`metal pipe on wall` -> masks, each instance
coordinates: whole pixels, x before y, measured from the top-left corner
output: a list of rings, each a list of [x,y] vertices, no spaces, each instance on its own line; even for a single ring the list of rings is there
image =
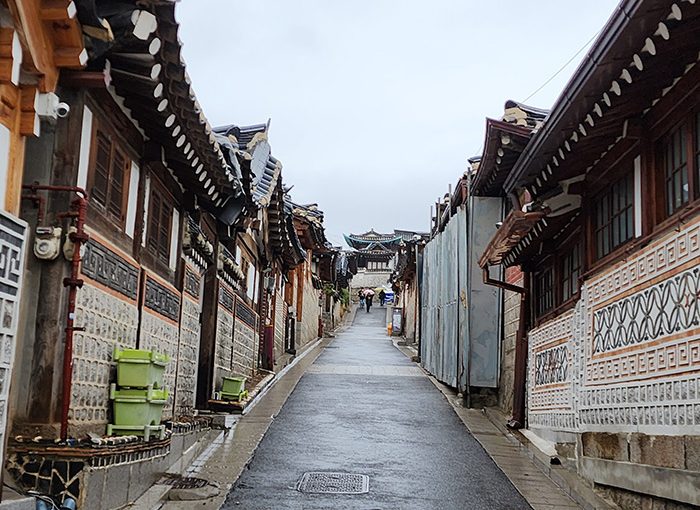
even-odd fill
[[[76,231],[68,234],[69,239],[74,243],[71,261],[71,275],[63,280],[63,286],[69,288],[67,316],[66,320],[62,383],[61,421],[60,426],[60,439],[66,442],[68,435],[68,418],[72,385],[73,353],[73,336],[75,331],[84,331],[83,327],[75,327],[74,323],[77,294],[77,289],[82,287],[84,281],[79,278],[81,258],[81,246],[90,238],[84,229],[88,204],[88,194],[83,188],[70,186],[59,186],[32,184],[22,186],[22,188],[30,191],[33,195],[22,197],[33,200],[38,205],[43,204],[43,200],[37,200],[37,191],[44,191],[72,192],[80,195],[71,204],[70,212],[59,214],[59,217],[65,217],[74,218],[76,222]]]
[[[511,420],[507,423],[508,427],[517,429],[525,427],[526,377],[528,341],[527,343],[526,319],[529,295],[529,278],[527,273],[523,272],[523,287],[490,278],[488,267],[482,267],[484,284],[494,286],[520,294],[520,300],[518,329],[516,333],[514,371],[512,416]]]

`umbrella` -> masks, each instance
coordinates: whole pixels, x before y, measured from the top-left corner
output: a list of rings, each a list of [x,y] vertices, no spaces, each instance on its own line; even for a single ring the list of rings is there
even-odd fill
[[[367,296],[374,296],[375,292],[373,290],[369,289],[365,289],[364,295]]]

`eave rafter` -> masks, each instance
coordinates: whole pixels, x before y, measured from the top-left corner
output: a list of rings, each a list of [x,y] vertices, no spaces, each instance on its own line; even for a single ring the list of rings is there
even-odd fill
[[[77,10],[73,0],[9,0],[8,6],[15,21],[15,26],[19,28],[17,35],[22,43],[22,64],[25,70],[38,76],[38,87],[40,92],[50,92],[56,89],[60,68],[69,68],[78,69],[85,66],[88,56],[84,46],[81,28],[76,16]]]

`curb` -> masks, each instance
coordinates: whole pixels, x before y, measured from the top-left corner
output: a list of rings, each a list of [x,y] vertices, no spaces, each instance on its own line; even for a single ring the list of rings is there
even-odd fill
[[[551,457],[541,450],[531,441],[519,431],[507,429],[504,424],[506,420],[497,409],[485,408],[484,413],[489,420],[510,443],[517,447],[531,459],[536,466],[564,492],[585,510],[618,510],[619,507],[607,501],[597,494],[590,485],[576,473],[568,469],[563,465],[551,464]]]
[[[242,417],[249,413],[276,384],[280,380],[295,366],[318,348],[323,341],[333,340],[326,338],[317,338],[315,341],[308,343],[298,355],[278,373],[270,374],[269,382],[264,385],[241,413],[237,416]],[[238,425],[238,418],[235,424],[229,429],[218,434],[189,465],[183,471],[183,476],[190,476],[198,474],[202,469],[207,461],[227,442],[227,437],[232,436]],[[127,508],[135,510],[153,510],[161,508],[168,502],[167,498],[171,487],[156,483]],[[346,319],[354,317],[354,313],[348,313],[344,322],[333,331],[338,331],[352,324]],[[252,455],[246,464],[252,460]],[[236,480],[231,483],[235,484]]]
[[[533,462],[537,469],[562,491],[585,510],[619,510],[618,506],[612,504],[601,497],[579,476],[562,465],[552,465],[550,456],[543,452],[520,432],[507,429],[504,424],[506,420],[499,415],[499,411],[493,408],[485,408],[481,410],[485,416],[505,439],[515,446]],[[418,365],[432,382],[445,397],[450,405],[457,411],[458,404],[444,390],[436,379],[422,367]],[[397,340],[392,340],[392,344],[401,352],[409,358],[415,350],[408,346],[399,345]]]

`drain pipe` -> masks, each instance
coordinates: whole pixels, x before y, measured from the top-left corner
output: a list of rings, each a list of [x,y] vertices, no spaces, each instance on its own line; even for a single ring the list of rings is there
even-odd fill
[[[23,189],[28,190],[33,194],[24,198],[33,200],[40,205],[44,203],[38,198],[37,191],[75,192],[79,196],[71,204],[70,211],[59,215],[61,217],[76,218],[76,231],[68,234],[69,239],[74,243],[71,264],[71,275],[63,280],[63,286],[69,288],[67,318],[66,322],[63,367],[63,374],[62,401],[60,431],[60,439],[65,442],[68,437],[68,415],[70,407],[70,401],[72,386],[73,350],[73,336],[75,331],[84,331],[83,327],[74,327],[77,290],[83,286],[83,280],[79,278],[81,257],[80,253],[82,244],[88,240],[89,236],[84,229],[88,203],[88,196],[84,188],[68,186],[33,185],[22,185]]]
[[[515,344],[515,359],[513,393],[512,417],[506,426],[516,429],[523,428],[525,424],[526,378],[528,343],[526,331],[526,317],[528,308],[529,290],[529,280],[527,272],[523,272],[523,283],[522,287],[498,280],[491,279],[487,266],[482,268],[483,274],[483,280],[485,284],[494,286],[520,294],[519,318]]]

